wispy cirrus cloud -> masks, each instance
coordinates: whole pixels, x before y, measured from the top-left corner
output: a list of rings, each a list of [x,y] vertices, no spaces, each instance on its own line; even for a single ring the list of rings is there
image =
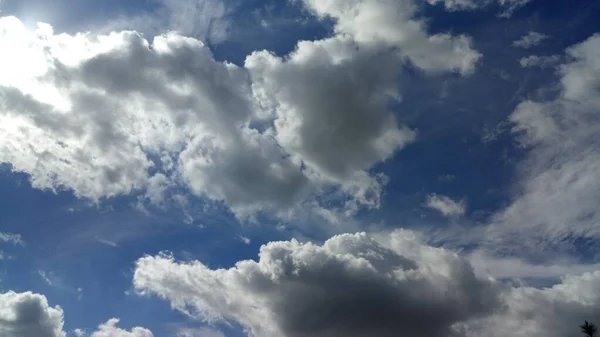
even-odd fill
[[[4,232],[0,232],[0,242],[11,244],[19,246],[24,246],[25,242],[22,238],[20,234],[8,233]]]

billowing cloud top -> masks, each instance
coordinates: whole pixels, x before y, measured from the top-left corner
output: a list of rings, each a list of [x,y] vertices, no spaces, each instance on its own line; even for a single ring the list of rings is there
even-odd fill
[[[157,36],[151,42],[134,31],[117,31],[106,34],[54,34],[51,26],[41,23],[34,31],[28,30],[15,16],[0,19],[0,65],[3,75],[0,79],[0,161],[10,163],[14,170],[30,173],[33,186],[45,189],[71,189],[76,195],[96,200],[131,193],[146,193],[152,202],[161,202],[165,191],[174,186],[183,186],[199,195],[225,203],[239,216],[263,210],[285,210],[312,198],[317,192],[334,187],[347,197],[347,208],[379,206],[385,177],[368,171],[416,138],[416,132],[398,124],[388,105],[401,97],[396,84],[406,61],[427,72],[471,73],[481,55],[472,49],[469,37],[445,34],[427,35],[425,21],[418,18],[415,6],[407,2],[362,0],[349,2],[306,2],[306,6],[317,15],[331,17],[336,21],[335,34],[323,40],[299,42],[296,50],[283,59],[263,50],[248,55],[244,67],[216,61],[208,48],[198,40],[173,33]]]

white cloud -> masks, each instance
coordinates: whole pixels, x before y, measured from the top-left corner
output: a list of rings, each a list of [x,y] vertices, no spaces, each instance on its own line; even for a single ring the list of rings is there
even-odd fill
[[[446,216],[455,216],[464,215],[466,209],[466,205],[464,201],[456,201],[447,196],[432,194],[427,197],[426,206],[432,209],[436,210],[440,212]]]
[[[600,120],[597,113],[600,104],[600,35],[594,35],[585,41],[568,49],[567,54],[570,61],[560,67],[562,91],[557,99],[545,102],[525,101],[517,107],[510,117],[524,147],[528,148],[528,155],[519,167],[519,178],[514,199],[508,206],[493,217],[493,224],[485,231],[485,240],[488,244],[510,252],[516,249],[543,257],[546,249],[551,248],[569,251],[577,238],[600,238],[600,213],[597,206],[600,202],[600,191],[597,187],[600,180],[600,142],[597,136],[600,132]]]
[[[86,335],[87,335],[86,331],[81,329],[76,329],[72,331],[74,332],[73,333],[78,337],[82,337]]]
[[[246,260],[229,269],[211,270],[200,262],[178,263],[169,255],[149,256],[138,260],[134,276],[134,285],[138,291],[156,294],[168,300],[174,308],[208,322],[233,321],[241,324],[254,336],[396,336],[401,333],[417,336],[442,336],[452,332],[452,324],[491,313],[500,307],[499,296],[503,287],[492,281],[476,278],[468,263],[449,251],[421,245],[411,233],[398,231],[380,240],[365,234],[342,235],[331,238],[321,246],[309,243],[303,244],[293,240],[289,242],[271,242],[261,248],[258,261]]]
[[[305,196],[304,190],[308,182],[298,165],[291,162],[268,134],[261,134],[248,126],[254,112],[251,100],[247,71],[231,64],[215,62],[209,50],[199,41],[173,34],[156,37],[151,43],[134,32],[117,32],[106,35],[81,34],[75,35],[53,35],[50,27],[44,26],[33,33],[28,33],[17,18],[2,18],[0,24],[4,29],[0,41],[12,52],[3,54],[4,61],[0,67],[11,70],[0,84],[0,132],[6,139],[1,144],[0,161],[12,163],[14,170],[30,173],[34,187],[51,189],[70,188],[79,196],[96,200],[146,189],[151,200],[160,201],[166,183],[164,178],[182,181],[198,194],[224,201],[235,210],[258,209],[266,205],[288,207]],[[175,167],[150,177],[149,168],[161,168],[147,158],[152,153],[174,162]],[[22,59],[32,59],[28,64],[21,63]],[[33,73],[27,69],[39,69]]]
[[[49,277],[46,272],[42,270],[38,270],[38,275],[41,277],[44,282],[50,286],[54,285],[53,284],[52,280]]]
[[[90,337],[154,337],[153,333],[149,330],[145,328],[139,327],[134,327],[129,331],[122,329],[118,328],[117,325],[119,323],[119,319],[113,318],[104,323],[98,326],[98,330],[92,333]]]
[[[549,38],[550,38],[550,36],[533,31],[530,31],[519,39],[515,41],[511,44],[515,47],[525,48],[525,49],[533,47],[538,45],[543,41]]]
[[[578,327],[585,320],[595,320],[600,314],[600,270],[592,273],[586,273],[579,276],[572,276],[564,278],[561,283],[550,288],[538,289],[527,287],[521,287],[513,288],[504,298],[504,310],[486,318],[473,321],[456,328],[463,330],[464,336],[521,337],[543,336],[554,337],[570,336],[579,332]]]
[[[296,51],[284,60],[266,52],[254,53],[246,59],[246,66],[253,76],[253,90],[261,105],[272,108],[275,115],[275,140],[298,161],[305,164],[312,179],[323,180],[342,185],[352,195],[357,195],[362,203],[378,206],[381,186],[380,181],[366,172],[377,162],[385,160],[415,138],[415,132],[398,125],[394,116],[386,105],[395,94],[398,67],[394,58],[390,59],[387,55],[377,58],[375,52],[356,52],[354,41],[341,37],[335,38],[314,42],[301,42]]]
[[[531,56],[524,57],[519,60],[520,65],[524,68],[531,67],[538,67],[543,68],[552,67],[556,65],[561,61],[561,57],[557,55],[545,56],[529,55]]]
[[[396,81],[405,60],[428,72],[451,71],[466,74],[472,72],[479,57],[467,36],[428,35],[424,19],[415,19],[415,6],[390,2],[356,1],[351,2],[307,3],[315,13],[335,17],[337,34],[325,40],[300,42],[296,50],[285,58],[258,51],[247,57],[246,68],[215,61],[209,49],[198,40],[173,33],[157,36],[150,42],[136,32],[124,31],[106,33],[54,34],[51,26],[41,23],[35,31],[28,31],[16,17],[0,18],[0,49],[8,51],[0,54],[0,162],[10,163],[14,170],[30,174],[33,187],[44,189],[70,189],[78,196],[95,200],[133,193],[143,193],[144,199],[161,204],[168,196],[168,189],[183,185],[197,195],[224,202],[237,216],[249,216],[258,211],[273,211],[278,214],[290,214],[289,210],[313,204],[315,195],[329,191],[347,202],[343,212],[353,212],[359,207],[378,207],[387,177],[369,171],[374,165],[387,159],[415,138],[415,132],[397,123],[387,104],[400,98]]]
[[[232,321],[241,324],[251,336],[395,336],[399,335],[424,336],[540,336],[562,337],[576,332],[579,323],[600,315],[600,271],[567,277],[551,288],[540,289],[524,286],[510,286],[477,275],[468,261],[449,251],[424,245],[412,233],[400,230],[383,235],[347,234],[333,237],[321,245],[296,242],[271,242],[261,248],[258,260],[239,261],[233,268],[212,270],[198,261],[186,263],[176,262],[170,255],[148,256],[138,260],[133,282],[138,291],[155,294],[169,301],[174,308],[208,322]]]
[[[7,243],[15,245],[23,246],[26,244],[25,243],[22,239],[21,235],[12,233],[0,232],[0,242]]]
[[[397,48],[398,55],[409,60],[417,67],[428,72],[452,71],[464,74],[472,72],[481,55],[472,48],[470,38],[464,35],[454,36],[447,34],[428,35],[426,21],[416,17],[418,10],[418,4],[412,1],[374,0],[334,0],[330,1],[304,0],[306,6],[320,16],[327,16],[336,20],[335,31],[341,36],[348,33],[360,47],[366,48],[380,45]]]
[[[224,333],[218,330],[217,330],[204,327],[200,328],[182,328],[178,329],[177,333],[177,337],[225,337]]]
[[[66,335],[63,331],[63,310],[58,306],[50,307],[45,296],[29,292],[23,293],[8,292],[6,293],[0,293],[0,335],[4,337],[65,337]]]
[[[583,264],[579,263],[575,260],[557,258],[545,263],[532,263],[516,257],[506,257],[496,256],[484,251],[478,250],[467,255],[467,258],[472,265],[477,274],[483,276],[491,276],[501,279],[533,279],[546,280],[559,279],[567,275],[578,275],[593,271],[600,270],[600,263],[596,264]]]

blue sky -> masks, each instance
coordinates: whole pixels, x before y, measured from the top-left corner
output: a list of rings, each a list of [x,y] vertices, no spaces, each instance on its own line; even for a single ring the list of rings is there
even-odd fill
[[[0,335],[9,337],[288,336],[453,336],[505,335],[518,336],[567,336],[583,321],[600,318],[600,190],[600,32],[598,1],[510,0],[299,0],[295,1],[163,0],[114,1],[62,0],[2,0],[0,8]]]

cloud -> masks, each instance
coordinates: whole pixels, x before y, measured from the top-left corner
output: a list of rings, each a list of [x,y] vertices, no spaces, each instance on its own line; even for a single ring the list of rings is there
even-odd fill
[[[464,201],[456,201],[447,196],[432,194],[427,197],[426,206],[432,209],[436,210],[440,212],[446,216],[455,216],[464,215],[466,210],[466,206]]]
[[[178,329],[177,333],[177,337],[225,337],[224,333],[218,330],[211,329],[209,328],[204,327],[202,328],[182,328]]]
[[[435,5],[441,2],[448,11],[455,11],[476,10],[493,4],[500,7],[501,10],[498,16],[505,17],[510,17],[514,11],[524,6],[533,0],[427,0],[428,4]]]
[[[549,38],[550,38],[550,36],[533,31],[530,31],[525,35],[520,38],[520,39],[513,41],[512,45],[515,47],[523,48],[527,49],[538,45],[543,41]]]
[[[19,293],[12,292],[0,293],[0,335],[3,337],[65,337],[68,335],[63,331],[64,319],[64,312],[60,306],[50,307],[45,296],[31,292]],[[84,329],[76,329],[72,332],[78,337],[86,336],[93,337],[154,337],[150,330],[140,327],[134,327],[129,331],[118,328],[117,326],[119,319],[113,318],[103,324],[99,325],[97,330],[89,335]]]
[[[378,205],[381,186],[380,180],[368,174],[367,170],[376,163],[388,159],[396,151],[415,139],[415,132],[398,124],[392,112],[386,106],[395,93],[398,66],[396,60],[385,56],[378,59],[373,51],[356,52],[354,42],[342,36],[316,42],[303,42],[299,44],[297,50],[284,60],[266,52],[257,52],[247,57],[246,64],[252,75],[254,93],[261,105],[273,108],[275,140],[296,160],[303,163],[315,180],[320,179],[342,185],[353,195],[359,195],[360,201],[365,204]]]
[[[565,277],[554,287],[541,289],[499,283],[475,272],[468,260],[446,250],[425,245],[411,232],[399,230],[384,235],[346,234],[333,237],[321,245],[291,241],[269,243],[261,248],[258,260],[239,261],[233,268],[212,270],[198,261],[184,263],[175,261],[171,255],[147,256],[138,260],[134,277],[134,285],[139,292],[155,294],[169,301],[174,308],[209,323],[228,321],[241,324],[251,336],[395,336],[399,335],[424,336],[542,336],[561,337],[571,334],[584,319],[590,319],[600,314],[600,271]]]
[[[395,48],[398,56],[407,59],[418,68],[428,72],[450,71],[465,74],[471,73],[482,55],[472,48],[471,39],[465,35],[454,36],[447,34],[428,35],[426,21],[417,17],[418,9],[416,2],[386,0],[382,1],[370,0],[335,0],[331,1],[303,0],[307,7],[320,17],[332,17],[336,22],[335,33],[342,35],[350,35],[359,46],[366,47],[378,45]]]
[[[472,49],[469,37],[444,34],[428,36],[424,19],[416,19],[416,6],[367,0],[351,2],[306,2],[316,15],[333,17],[337,22],[335,35],[325,40],[300,42],[294,52],[283,59],[264,51],[250,54],[243,67],[215,60],[210,50],[199,40],[172,33],[157,36],[150,41],[133,31],[115,31],[104,34],[85,33],[55,35],[51,26],[41,23],[35,31],[27,30],[17,17],[0,18],[0,47],[8,52],[0,54],[0,136],[0,162],[10,163],[13,170],[28,173],[35,188],[54,190],[71,189],[77,196],[97,201],[121,195],[142,194],[144,199],[160,204],[169,196],[169,189],[184,187],[199,196],[225,203],[237,216],[244,217],[264,210],[277,214],[292,214],[293,210],[330,207],[315,201],[315,196],[330,193],[333,199],[343,200],[343,212],[354,212],[360,207],[378,207],[388,177],[371,171],[372,167],[389,158],[417,137],[413,130],[397,123],[388,105],[399,99],[397,80],[406,61],[427,72],[471,73],[481,55]],[[382,18],[374,18],[368,13],[381,13]]]
[[[557,258],[545,263],[534,263],[515,257],[509,257],[495,256],[487,252],[480,250],[476,250],[466,256],[477,274],[481,276],[492,276],[499,279],[505,279],[522,280],[533,279],[545,281],[552,281],[561,279],[566,275],[580,275],[589,272],[600,270],[600,263],[594,264],[582,264],[573,259]]]
[[[93,332],[89,337],[154,337],[153,333],[149,330],[145,328],[139,327],[134,327],[129,331],[118,328],[117,325],[119,323],[119,319],[113,318],[104,323],[99,325],[97,331]]]
[[[20,246],[24,246],[26,244],[25,243],[22,239],[21,235],[17,234],[11,233],[0,232],[0,242],[7,243]]]
[[[52,280],[49,277],[46,272],[42,270],[38,270],[38,273],[40,277],[41,277],[44,282],[50,286],[54,285],[53,284]]]
[[[600,131],[600,121],[597,112],[600,107],[600,35],[595,35],[570,48],[566,52],[569,61],[559,67],[561,92],[556,99],[543,102],[525,101],[518,105],[510,117],[519,140],[528,153],[526,157],[519,165],[519,177],[514,198],[508,206],[493,216],[492,223],[485,232],[485,243],[510,252],[518,249],[524,253],[528,252],[542,258],[547,249],[573,250],[576,240],[600,238],[600,231],[597,225],[600,221],[600,213],[597,206],[600,202],[600,190],[596,187],[600,177],[600,143],[597,136]]]
[[[504,298],[504,310],[496,314],[467,323],[456,328],[466,336],[478,336],[485,335],[495,337],[522,337],[539,336],[560,337],[572,335],[577,332],[579,326],[585,320],[594,320],[600,313],[600,299],[598,291],[600,287],[600,270],[578,276],[565,277],[561,283],[550,288],[538,289],[527,287],[514,287]]]
[[[7,337],[65,337],[66,335],[63,331],[63,310],[58,306],[50,307],[45,296],[29,292],[23,293],[8,292],[6,293],[0,293],[0,335]]]
[[[169,301],[174,308],[211,323],[230,321],[239,323],[253,336],[396,336],[400,333],[416,336],[443,336],[453,332],[453,324],[488,314],[500,308],[499,295],[503,288],[495,282],[477,278],[466,261],[446,250],[421,245],[411,233],[399,231],[380,239],[364,234],[334,236],[321,246],[292,240],[288,242],[271,242],[261,248],[258,261],[240,261],[230,269],[211,270],[200,262],[178,263],[170,255],[148,256],[138,260],[134,276],[134,285],[139,292],[155,294]]]
[[[558,64],[562,59],[560,55],[543,56],[529,55],[531,56],[524,57],[519,60],[520,65],[524,68],[531,67],[538,67],[543,68],[552,67]]]
[[[109,32],[119,30],[135,30],[150,36],[156,36],[171,31],[177,32],[182,35],[189,36],[213,43],[220,43],[228,39],[231,26],[231,14],[232,8],[222,0],[151,0],[152,4],[159,8],[153,12],[132,16],[122,16],[103,27],[102,31]]]
[[[237,211],[273,206],[288,207],[305,196],[305,189],[309,182],[297,164],[290,161],[271,136],[249,127],[254,112],[251,100],[247,71],[234,65],[215,61],[211,53],[200,41],[174,34],[159,36],[150,42],[133,32],[116,32],[106,35],[81,34],[75,35],[54,35],[50,26],[41,26],[34,34],[28,34],[17,18],[1,18],[0,25],[6,28],[0,40],[11,53],[4,53],[0,68],[11,70],[0,85],[0,117],[3,140],[0,161],[11,163],[14,170],[30,173],[33,187],[53,190],[65,188],[73,190],[76,195],[96,200],[148,189],[155,192],[165,177],[188,186],[196,194],[224,202]],[[150,169],[163,170],[153,175],[149,174]],[[150,161],[150,156],[160,158],[159,162]],[[26,64],[20,61],[29,57],[32,61]],[[149,197],[159,200],[156,192]]]

